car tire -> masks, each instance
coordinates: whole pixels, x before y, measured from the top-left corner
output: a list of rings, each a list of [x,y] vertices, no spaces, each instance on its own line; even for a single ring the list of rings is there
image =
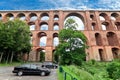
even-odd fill
[[[43,72],[45,71],[41,72],[41,76],[45,76],[45,72]]]
[[[20,70],[17,74],[18,76],[22,76],[23,74],[22,70],[21,72]]]

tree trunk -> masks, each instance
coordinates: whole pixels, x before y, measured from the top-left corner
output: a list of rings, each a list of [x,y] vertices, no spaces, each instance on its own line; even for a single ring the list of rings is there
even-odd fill
[[[0,60],[0,64],[1,63],[3,55],[3,52],[1,52]]]
[[[7,65],[9,59],[9,55],[10,53],[8,51],[7,55],[8,53],[7,57],[6,62]]]
[[[13,58],[13,54],[14,54],[12,50],[11,58],[10,59],[10,63],[12,63]]]

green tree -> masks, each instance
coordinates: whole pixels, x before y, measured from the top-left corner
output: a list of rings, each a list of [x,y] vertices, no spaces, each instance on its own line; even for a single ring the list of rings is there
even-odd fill
[[[17,19],[16,20],[10,21],[10,20],[6,22],[0,22],[0,44],[1,42],[0,48],[0,52],[4,55],[2,56],[6,56],[8,57],[4,57],[4,60],[7,62],[5,63],[9,62],[7,61],[12,62],[13,58],[18,58],[13,56],[19,55],[25,53],[29,53],[29,52],[31,49],[30,39],[30,35],[29,26],[24,22]],[[2,62],[2,58],[1,56],[1,60]]]
[[[78,27],[78,24],[74,21],[76,20],[74,20],[70,18],[70,19],[67,20],[64,27],[66,28],[62,30],[59,32],[59,34],[60,44],[58,45],[56,50],[56,54],[59,54],[60,58],[60,64],[64,65],[65,64],[69,65],[72,64],[81,65],[83,60],[85,60],[85,48],[87,47],[85,43],[86,43],[86,38],[84,34],[80,31],[76,30],[76,27]]]

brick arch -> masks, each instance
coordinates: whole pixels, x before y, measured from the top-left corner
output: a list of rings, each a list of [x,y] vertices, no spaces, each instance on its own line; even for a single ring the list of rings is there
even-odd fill
[[[115,22],[116,29],[119,30],[120,30],[120,22]]]
[[[28,16],[28,17],[30,21],[34,21],[38,19],[38,17],[36,13],[30,13]]]
[[[100,48],[101,49],[98,49],[100,60],[101,61],[105,61],[105,57],[104,50]]]
[[[64,17],[64,21],[67,17],[71,16],[75,16],[81,19],[84,25],[85,23],[85,21],[83,15],[78,13],[69,13]]]
[[[53,46],[57,46],[59,43],[58,33],[54,32],[56,33],[53,33]]]
[[[45,48],[38,47],[36,50],[36,61],[40,61],[41,62],[41,56],[44,54],[40,53],[43,52],[45,53]],[[45,54],[44,55],[44,57],[42,57],[44,60],[42,61],[45,61]],[[41,55],[41,54],[42,54],[42,55]]]
[[[46,13],[41,13],[40,16],[40,20],[45,16],[47,16],[49,19],[49,15],[46,11]]]
[[[31,30],[36,30],[36,27],[35,22],[28,22],[29,28]]]
[[[24,16],[26,17],[25,13],[18,13],[16,17],[18,18]]]
[[[106,21],[104,21],[103,23],[102,21],[101,28],[102,26],[102,30],[109,30],[113,29],[110,25],[110,23]],[[102,25],[104,25],[106,29],[103,29],[103,26]]]
[[[0,14],[0,20],[2,20],[2,14]]]
[[[37,44],[42,47],[45,47],[47,45],[47,33],[44,32],[40,32],[37,34],[38,38],[37,37],[38,41],[37,39],[38,43]],[[45,39],[46,43],[45,41],[44,44],[42,44],[42,40],[40,39],[44,39],[42,38],[46,37]]]
[[[101,46],[102,46],[102,42],[103,44],[102,39],[102,38],[100,34],[101,33],[95,33],[96,45]]]
[[[101,16],[106,20],[109,20],[108,14],[102,12],[98,15]]]
[[[53,30],[59,30],[59,25],[58,22],[55,22],[53,25]],[[57,26],[58,28],[58,29],[56,28]]]
[[[29,17],[36,16],[38,15],[35,13],[31,13],[30,12]]]
[[[113,46],[119,46],[118,37],[117,39],[117,34],[113,32],[107,32],[106,37],[107,35],[108,45]]]
[[[91,23],[92,30],[98,30],[99,29],[97,25],[96,27],[96,23],[94,22]]]
[[[115,59],[116,59],[120,58],[120,49],[116,47],[112,47],[114,48],[111,48],[114,60]]]
[[[119,19],[120,15],[118,13],[114,12],[115,13],[111,13],[111,17],[115,18],[115,20],[116,20],[120,19],[120,17]]]
[[[39,27],[39,30],[44,30],[41,28],[43,25],[47,25],[45,30],[48,30],[49,28],[49,26],[47,22],[41,22],[39,25],[40,29]]]
[[[4,17],[7,21],[7,18],[13,17],[14,19],[14,14],[12,13],[7,13]]]
[[[72,13],[67,13],[67,15],[63,15],[66,17],[64,17],[64,21],[66,21],[67,18],[71,16],[73,17],[73,16],[80,19],[81,23],[82,23],[82,26],[78,26],[77,29],[78,30],[85,30],[85,21],[83,16],[81,15],[83,14],[78,13],[70,12]],[[78,24],[79,25],[81,25],[80,23],[76,21]]]
[[[54,32],[56,33],[53,33],[53,37],[58,37],[58,33]]]
[[[54,16],[54,20],[59,20],[59,17],[56,13]]]

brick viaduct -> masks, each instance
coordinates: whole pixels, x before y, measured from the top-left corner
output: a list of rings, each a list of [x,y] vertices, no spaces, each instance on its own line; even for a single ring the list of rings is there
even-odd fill
[[[87,38],[87,44],[89,47],[86,51],[86,58],[87,60],[94,59],[98,61],[110,61],[112,60],[120,57],[120,12],[118,11],[109,11],[91,10],[87,10],[83,11],[77,10],[48,10],[44,11],[0,11],[0,20],[6,20],[7,16],[11,20],[15,18],[18,18],[25,21],[30,27],[30,29],[32,33],[31,39],[31,43],[33,44],[32,50],[29,55],[29,60],[32,61],[38,61],[40,60],[40,56],[39,51],[45,51],[45,60],[48,61],[52,61],[53,59],[53,53],[55,50],[54,39],[59,37],[58,36],[59,30],[63,29],[65,19],[70,16],[74,16],[79,17],[82,21],[84,25],[84,30],[81,30],[85,35]],[[44,42],[40,42],[43,38]]]

